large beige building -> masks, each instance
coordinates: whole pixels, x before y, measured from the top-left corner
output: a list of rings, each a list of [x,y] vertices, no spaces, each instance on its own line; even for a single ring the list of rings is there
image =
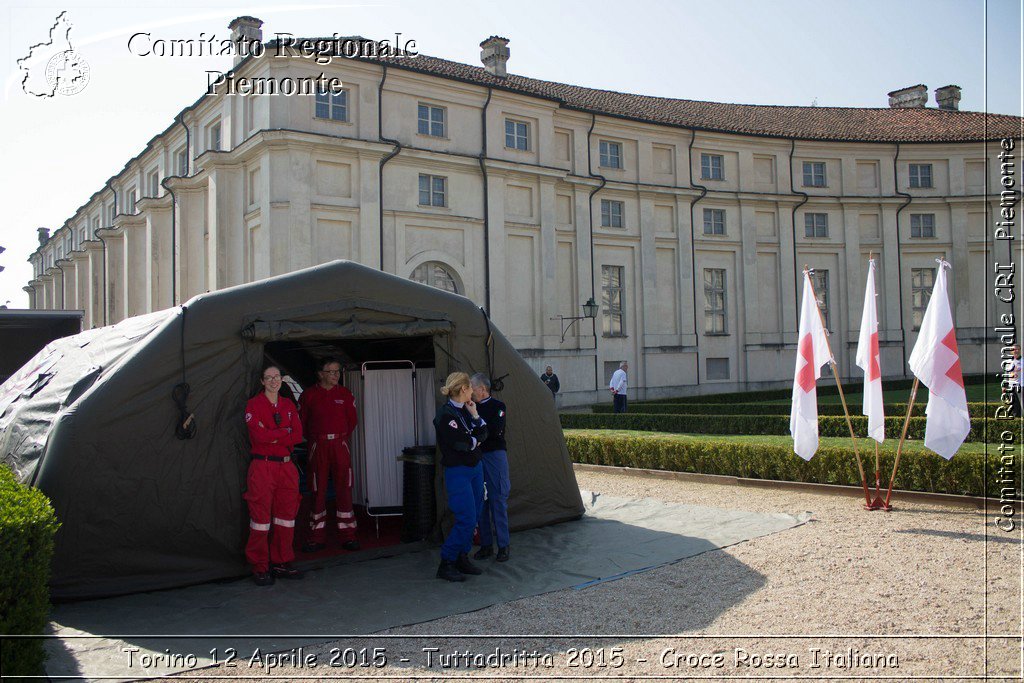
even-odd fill
[[[341,258],[465,294],[483,308],[537,370],[554,365],[568,402],[601,398],[613,366],[629,359],[631,397],[761,386],[792,382],[799,273],[805,263],[813,269],[842,374],[861,377],[853,363],[869,254],[877,258],[883,374],[902,376],[940,256],[952,263],[951,291],[965,373],[981,372],[987,335],[984,300],[992,295],[985,255],[1000,197],[984,194],[1000,182],[997,139],[1019,135],[1020,118],[958,111],[959,87],[939,88],[932,107],[925,85],[891,92],[889,109],[734,105],[631,95],[542,81],[507,73],[508,41],[494,36],[481,44],[483,68],[431,57],[335,58],[326,66],[306,57],[236,59],[236,78],[296,79],[325,73],[343,80],[345,90],[336,96],[203,95],[51,234],[42,228],[29,291],[32,308],[83,309],[87,328],[183,303],[198,294]],[[241,16],[230,25],[239,40],[262,39],[259,20]],[[601,306],[595,320],[568,321],[591,296]],[[987,256],[998,261],[1007,243],[997,243]]]

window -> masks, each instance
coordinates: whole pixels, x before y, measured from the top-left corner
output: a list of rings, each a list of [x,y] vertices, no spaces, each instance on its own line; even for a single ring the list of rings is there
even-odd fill
[[[117,214],[116,204],[111,204],[108,208],[108,220],[107,225],[112,226],[114,222],[115,218]]]
[[[446,133],[445,128],[445,109],[441,107],[436,107],[424,104],[418,104],[418,134],[439,137],[445,137]]]
[[[424,206],[447,207],[446,194],[446,178],[441,176],[436,176],[424,174],[419,174],[419,204]]]
[[[935,214],[911,214],[910,218],[911,234],[911,238],[931,238],[935,237]]]
[[[608,336],[625,336],[623,303],[624,295],[624,267],[602,265],[602,295],[603,335]]]
[[[828,214],[824,213],[805,213],[805,237],[810,238],[828,238]]]
[[[187,149],[183,147],[176,153],[176,172],[178,176],[187,177],[188,173],[188,160]]]
[[[717,180],[724,180],[724,159],[722,155],[706,154],[701,154],[701,175],[702,179]]]
[[[623,228],[623,201],[601,199],[601,223],[602,227]]]
[[[96,236],[96,232],[100,229],[100,217],[93,217],[92,221],[90,238]]]
[[[128,191],[126,203],[127,213],[132,214],[136,213],[137,193],[136,189],[132,187],[132,189]]]
[[[920,329],[923,319],[934,286],[935,268],[912,268],[911,273],[912,299],[912,329],[916,331]]]
[[[449,292],[456,294],[460,293],[454,276],[447,266],[442,263],[433,261],[421,264],[414,270],[410,277],[411,280],[424,284]]]
[[[255,168],[248,172],[248,185],[247,189],[248,199],[248,204],[253,205],[258,203],[260,198],[260,168]]]
[[[149,173],[147,177],[147,181],[149,192],[147,196],[154,198],[160,196],[160,185],[159,170],[155,169]]]
[[[715,268],[704,268],[705,321],[705,335],[722,335],[727,334],[726,319],[726,276],[725,269]]]
[[[706,235],[725,235],[725,209],[713,209],[705,208],[703,211],[703,233]]]
[[[803,185],[809,187],[826,187],[826,164],[823,162],[803,162]]]
[[[728,380],[730,376],[729,363],[729,358],[726,357],[718,358],[707,357],[706,362],[706,378],[709,380]]]
[[[599,144],[600,167],[615,168],[619,169],[623,168],[622,155],[622,147],[621,143],[609,141],[601,140]]]
[[[911,188],[929,188],[933,187],[932,176],[932,164],[909,164],[909,179]]]
[[[810,277],[819,309],[821,310],[826,329],[831,331],[829,303],[829,279],[827,270],[816,270],[811,273]]]
[[[505,124],[505,146],[508,148],[523,151],[529,151],[529,123],[517,121],[510,119],[506,119]]]
[[[317,92],[315,98],[315,118],[325,119],[342,122],[348,122],[348,91],[344,90],[339,93],[330,93],[326,91]]]
[[[221,151],[221,125],[219,121],[209,126],[209,150],[216,151]]]

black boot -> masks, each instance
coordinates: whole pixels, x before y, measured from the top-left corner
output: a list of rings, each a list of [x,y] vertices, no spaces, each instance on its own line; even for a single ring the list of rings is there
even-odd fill
[[[473,564],[470,560],[467,553],[460,553],[455,564],[456,567],[461,573],[469,575],[479,575],[483,573],[481,569]]]
[[[466,578],[456,567],[455,563],[442,559],[438,568],[436,576],[438,578],[453,582],[461,582],[466,580]]]
[[[474,559],[481,560],[486,559],[492,556],[494,551],[493,546],[490,545],[486,546],[481,546],[478,551],[473,555]]]
[[[498,562],[505,562],[509,560],[509,547],[507,546],[498,549],[496,560]]]

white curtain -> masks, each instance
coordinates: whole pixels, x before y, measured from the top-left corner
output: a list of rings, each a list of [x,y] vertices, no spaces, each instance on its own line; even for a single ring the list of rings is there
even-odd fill
[[[416,444],[414,418],[416,398],[413,388],[412,367],[400,369],[366,369],[363,376],[362,397],[362,423],[364,439],[365,479],[365,501],[368,508],[391,507],[401,507],[403,489],[402,464],[398,459],[404,448]]]

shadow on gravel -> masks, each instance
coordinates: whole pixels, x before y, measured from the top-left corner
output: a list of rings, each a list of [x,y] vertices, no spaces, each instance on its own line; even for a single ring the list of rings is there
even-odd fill
[[[976,542],[985,542],[986,540],[991,543],[1006,543],[1018,545],[1021,543],[1019,538],[1003,535],[989,534],[987,537],[983,534],[958,532],[928,529],[904,529],[893,532],[895,533],[934,536],[945,538]]]

